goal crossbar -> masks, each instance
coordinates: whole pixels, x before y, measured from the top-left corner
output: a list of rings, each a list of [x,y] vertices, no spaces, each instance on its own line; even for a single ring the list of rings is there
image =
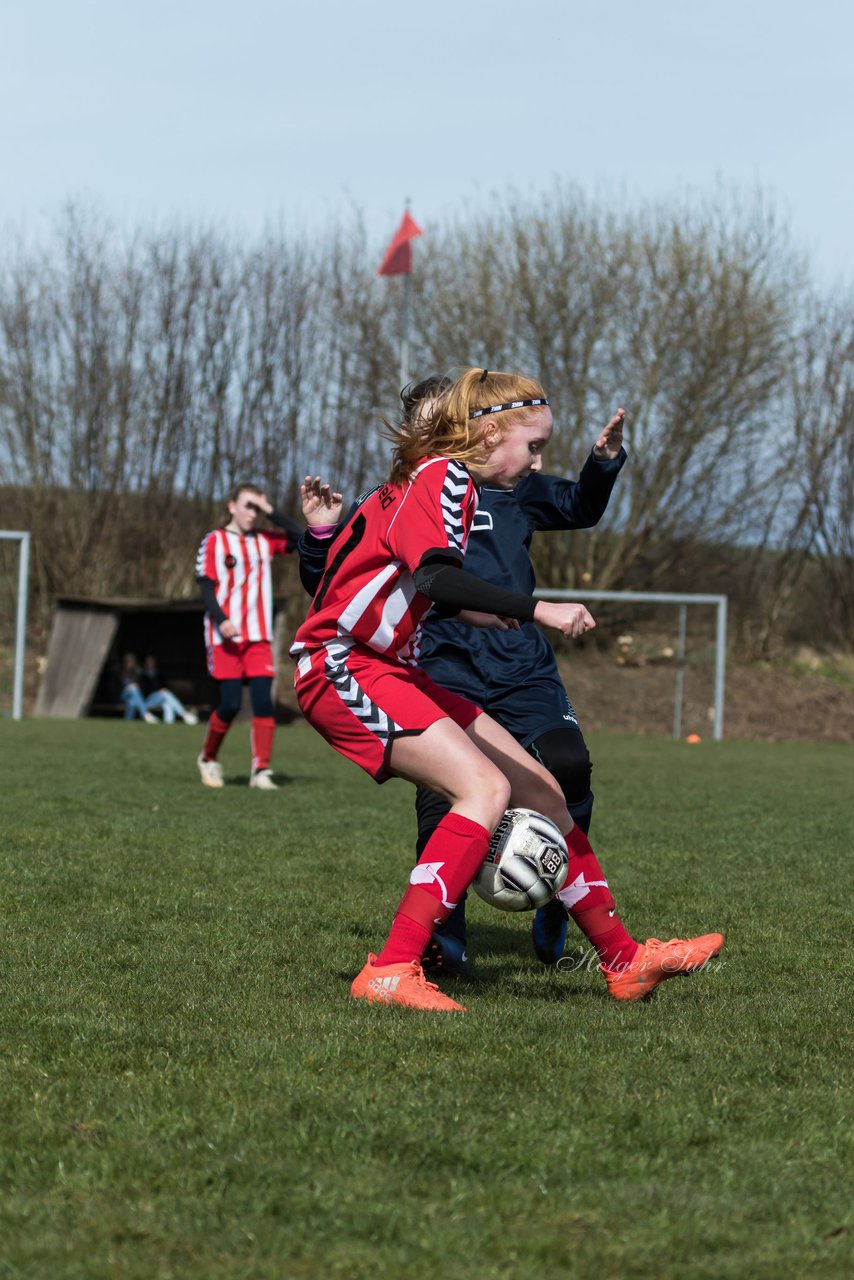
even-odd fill
[[[714,702],[713,739],[719,742],[723,737],[727,615],[727,596],[718,594],[588,590],[561,590],[539,589],[534,593],[538,598],[573,601],[602,600],[658,604],[676,604],[680,606],[679,633],[676,668],[676,688],[674,718],[674,737],[681,737],[681,718],[685,655],[686,609],[688,605],[707,605],[716,607],[716,619]]]

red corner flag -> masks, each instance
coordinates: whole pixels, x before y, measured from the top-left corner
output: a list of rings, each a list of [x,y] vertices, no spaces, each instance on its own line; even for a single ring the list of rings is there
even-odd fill
[[[422,230],[406,210],[401,222],[386,252],[383,260],[377,272],[377,276],[387,276],[399,274],[410,274],[412,269],[412,255],[411,240],[423,234]]]

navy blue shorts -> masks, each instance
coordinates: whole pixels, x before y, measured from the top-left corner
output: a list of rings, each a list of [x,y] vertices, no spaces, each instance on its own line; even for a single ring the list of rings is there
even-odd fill
[[[577,717],[559,677],[544,676],[529,680],[523,685],[505,689],[497,689],[468,676],[464,689],[449,681],[445,669],[439,682],[455,693],[475,703],[500,724],[526,749],[538,737],[553,730],[570,726],[578,727]]]

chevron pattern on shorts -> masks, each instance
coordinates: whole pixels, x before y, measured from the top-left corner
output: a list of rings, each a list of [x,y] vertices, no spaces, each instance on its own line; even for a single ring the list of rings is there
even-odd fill
[[[393,734],[401,732],[401,727],[392,720],[383,710],[373,703],[344,664],[338,664],[328,659],[325,668],[328,678],[335,688],[343,704],[363,723],[364,727],[381,739],[386,739]]]

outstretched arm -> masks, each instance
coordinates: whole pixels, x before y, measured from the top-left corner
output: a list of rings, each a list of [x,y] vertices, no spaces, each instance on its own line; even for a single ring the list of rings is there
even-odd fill
[[[521,593],[511,592],[479,578],[447,560],[435,559],[420,566],[413,575],[416,589],[436,604],[483,613],[492,613],[504,618],[533,621],[560,631],[565,636],[577,637],[596,626],[595,621],[584,605],[577,603],[561,603],[539,600]]]
[[[459,613],[454,614],[455,620],[469,626],[480,629],[496,629],[502,632],[521,629],[518,619],[503,617],[493,613],[470,610],[460,610]]]
[[[626,453],[622,446],[625,415],[624,409],[618,409],[599,435],[576,481],[559,476],[539,473],[525,478],[517,486],[516,497],[533,530],[551,530],[589,528],[597,524],[606,510],[616,479],[626,460]]]

